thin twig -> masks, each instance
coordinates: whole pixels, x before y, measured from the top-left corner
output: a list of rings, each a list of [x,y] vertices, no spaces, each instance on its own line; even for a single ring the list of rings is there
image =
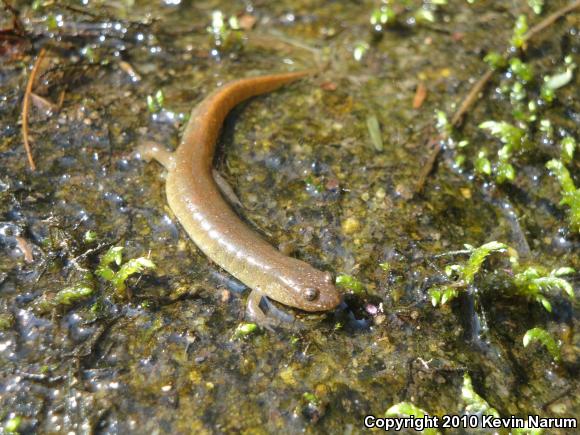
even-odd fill
[[[64,89],[60,92],[57,104],[57,110],[59,111],[62,109],[66,92]]]
[[[430,154],[427,160],[421,169],[414,191],[414,195],[420,194],[424,187],[427,179],[434,167],[438,156],[441,151],[442,147],[441,141],[443,140],[443,136],[439,135],[430,140],[427,145],[427,148],[431,148]]]
[[[459,125],[463,116],[471,107],[477,100],[480,93],[487,83],[492,77],[495,71],[490,69],[486,73],[482,75],[480,79],[476,82],[462,102],[460,106],[453,116],[451,120],[451,124],[455,127]]]
[[[39,68],[41,62],[45,54],[46,50],[42,48],[39,53],[35,63],[30,74],[25,93],[23,102],[22,117],[22,130],[23,140],[28,159],[29,164],[32,171],[36,171],[36,166],[34,162],[29,142],[28,127],[28,118],[30,99],[30,95],[31,95],[35,77]]]
[[[547,17],[539,23],[530,29],[523,37],[523,41],[528,41],[533,37],[548,27],[560,18],[570,12],[576,9],[580,8],[580,0],[576,0],[576,1],[560,9]]]
[[[465,255],[473,253],[473,249],[465,249],[463,250],[458,250],[445,252],[441,254],[433,255],[432,258],[439,258],[448,256]]]
[[[427,96],[427,88],[423,82],[419,82],[419,83],[416,89],[412,104],[412,108],[416,110],[420,108],[423,104],[424,103]]]
[[[563,391],[547,402],[541,407],[544,411],[551,405],[570,393],[572,389],[572,387],[568,387]]]
[[[33,251],[32,246],[30,242],[24,238],[20,236],[16,237],[17,246],[22,253],[24,257],[24,259],[26,263],[32,263],[34,260]]]
[[[98,19],[101,18],[108,18],[102,15],[99,15],[79,6],[69,5],[63,4],[59,2],[57,5],[65,9],[94,18]]]

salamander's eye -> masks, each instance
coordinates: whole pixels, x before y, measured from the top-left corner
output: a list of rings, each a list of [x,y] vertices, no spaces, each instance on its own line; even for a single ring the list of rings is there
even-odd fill
[[[309,301],[313,301],[319,296],[319,292],[317,289],[313,288],[306,288],[303,295],[304,295],[304,298]]]

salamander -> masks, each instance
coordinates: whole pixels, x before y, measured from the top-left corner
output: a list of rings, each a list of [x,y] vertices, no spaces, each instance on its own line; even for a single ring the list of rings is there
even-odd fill
[[[239,79],[228,83],[211,93],[193,109],[179,145],[174,153],[156,144],[142,144],[137,151],[144,160],[156,159],[168,170],[166,181],[166,194],[169,206],[189,236],[204,254],[236,278],[252,289],[248,305],[251,314],[257,314],[258,304],[263,295],[282,304],[310,312],[333,310],[342,300],[340,292],[335,288],[331,274],[317,269],[303,261],[284,255],[244,224],[222,197],[212,175],[212,164],[216,145],[224,119],[237,104],[252,97],[273,91],[284,85],[308,75],[310,71],[299,71]]]

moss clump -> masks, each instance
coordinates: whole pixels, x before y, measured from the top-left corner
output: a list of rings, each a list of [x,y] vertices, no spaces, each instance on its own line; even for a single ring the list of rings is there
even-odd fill
[[[515,170],[510,161],[516,152],[519,152],[527,146],[527,142],[525,130],[504,121],[497,122],[495,121],[487,121],[480,124],[479,127],[488,131],[494,136],[498,138],[505,144],[498,152],[498,162],[495,168],[495,178],[498,183],[502,183],[506,181],[513,181],[515,178]],[[487,161],[486,171],[480,171],[491,176],[491,164]]]
[[[152,270],[156,268],[155,264],[149,259],[142,257],[131,259],[124,263],[122,259],[123,247],[111,247],[106,254],[102,257],[99,265],[95,272],[100,277],[112,283],[118,295],[123,296],[127,287],[126,280],[131,276],[137,273],[140,273],[147,269]],[[118,270],[113,270],[112,265],[118,266]]]
[[[337,276],[335,281],[338,286],[349,290],[356,294],[365,293],[365,287],[359,280],[352,276],[344,274],[341,274]]]
[[[564,267],[552,270],[549,274],[538,267],[529,267],[521,272],[516,274],[513,281],[517,293],[522,295],[541,304],[547,311],[552,312],[551,304],[545,296],[545,292],[555,289],[559,289],[563,291],[572,299],[574,298],[574,292],[571,284],[560,276],[562,276],[574,273],[574,269],[568,267]]]
[[[510,42],[513,47],[518,48],[523,47],[526,41],[525,36],[528,30],[528,26],[527,17],[524,15],[519,15],[514,26],[512,37]]]
[[[233,334],[232,339],[239,339],[244,338],[250,335],[256,331],[258,327],[255,323],[243,322],[236,327],[236,328]]]
[[[497,241],[493,241],[476,248],[470,245],[464,245],[471,254],[468,260],[463,264],[455,264],[447,266],[445,269],[447,276],[455,278],[455,281],[449,284],[433,287],[429,291],[433,306],[442,305],[455,298],[459,295],[459,290],[464,289],[473,284],[475,276],[480,270],[486,258],[494,252],[507,252],[508,246]]]
[[[34,310],[42,314],[47,313],[55,309],[67,309],[87,299],[93,295],[96,285],[93,274],[87,271],[78,282],[55,293],[46,293],[34,302]]]
[[[556,90],[568,84],[572,81],[574,70],[577,68],[571,56],[566,56],[564,60],[564,70],[553,75],[544,76],[544,82],[541,88],[540,94],[543,100],[550,104],[554,99]]]
[[[408,418],[412,416],[418,419],[422,419],[429,414],[422,409],[418,407],[411,402],[404,401],[396,404],[387,409],[385,413],[385,417],[392,418]],[[436,435],[441,433],[433,428],[423,428],[425,429],[421,432],[427,435]]]
[[[552,159],[545,166],[552,171],[559,181],[561,188],[562,199],[559,204],[569,206],[569,222],[571,230],[575,232],[580,232],[580,189],[576,188],[568,170],[560,160]]]
[[[18,429],[19,430],[22,423],[22,417],[16,415],[7,420],[5,424],[4,425],[4,429],[6,433],[10,434],[14,434],[18,433]]]
[[[497,418],[501,417],[500,416],[497,410],[490,406],[488,402],[475,391],[470,375],[465,372],[461,394],[462,398],[465,403],[465,410],[467,414],[491,415]]]
[[[10,313],[0,313],[0,331],[8,330],[8,329],[12,328],[15,322],[14,316]]]
[[[563,163],[568,164],[572,162],[577,145],[575,140],[573,137],[567,136],[562,140],[561,145],[561,159]]]
[[[537,341],[544,345],[554,360],[558,362],[561,361],[561,353],[560,346],[548,331],[538,327],[536,327],[527,331],[523,338],[523,343],[524,347],[528,347],[531,342]]]

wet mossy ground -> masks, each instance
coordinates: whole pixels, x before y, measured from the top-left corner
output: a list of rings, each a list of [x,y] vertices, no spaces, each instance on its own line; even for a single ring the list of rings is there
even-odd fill
[[[485,69],[482,55],[507,45],[516,16],[524,12],[537,22],[526,2],[456,1],[439,9],[435,23],[422,26],[407,20],[374,35],[368,20],[375,2],[270,2],[182,1],[179,5],[99,2],[80,8],[76,2],[35,2],[35,11],[25,2],[13,2],[28,34],[17,42],[3,40],[0,93],[0,420],[21,419],[19,432],[188,433],[361,433],[365,414],[382,415],[392,404],[406,400],[435,415],[460,413],[463,373],[469,373],[479,394],[503,415],[579,416],[578,355],[580,339],[577,303],[555,293],[551,315],[537,304],[502,295],[506,264],[495,258],[478,284],[483,294],[476,312],[466,296],[438,309],[431,306],[427,291],[453,259],[437,255],[494,240],[510,244],[526,259],[550,268],[569,266],[580,269],[579,236],[568,230],[557,184],[544,167],[546,156],[557,156],[556,142],[543,141],[538,151],[518,161],[518,179],[500,187],[454,165],[455,150],[445,146],[420,195],[415,193],[416,183],[431,151],[427,144],[435,134],[434,110],[453,111]],[[231,339],[245,312],[245,290],[190,243],[166,204],[162,167],[137,160],[131,154],[141,140],[154,140],[175,148],[191,107],[220,84],[239,77],[313,67],[318,61],[326,65],[323,72],[239,106],[226,121],[215,163],[243,204],[238,213],[268,240],[321,269],[354,276],[365,285],[365,292],[345,295],[345,305],[336,312],[306,320],[307,327],[261,330],[242,339]],[[101,280],[92,295],[74,305],[39,312],[37,303],[80,281],[85,270],[94,270],[109,246],[124,246],[126,258],[149,256],[157,269],[129,282],[129,294],[122,296]],[[525,54],[536,70],[549,75],[565,54],[578,55],[578,15],[571,14],[550,28]],[[47,114],[36,105],[31,111],[30,136],[38,171],[29,171],[21,138],[20,115],[26,81],[40,46],[50,47],[33,91],[55,103],[64,91],[63,105]],[[499,74],[465,119],[462,131],[474,148],[498,146],[476,126],[485,120],[509,116],[505,98],[498,92]],[[578,73],[571,84],[559,91],[557,103],[543,112],[558,130],[579,138]],[[256,27],[220,47],[207,31],[213,10],[257,17]],[[540,325],[561,341],[566,362],[556,365],[542,347],[524,349],[520,340],[527,329]],[[379,120],[384,150],[374,149],[365,120],[373,114]],[[428,96],[421,108],[411,108],[418,83],[426,83]],[[163,107],[148,107],[147,97],[163,90]],[[362,41],[370,45],[360,62],[352,54]],[[3,29],[12,27],[8,10],[0,22]],[[543,16],[566,3],[554,0]],[[577,158],[570,171],[579,186]],[[88,230],[96,231],[96,241],[84,239]],[[489,329],[476,330],[483,315]],[[578,289],[578,274],[570,280]]]

